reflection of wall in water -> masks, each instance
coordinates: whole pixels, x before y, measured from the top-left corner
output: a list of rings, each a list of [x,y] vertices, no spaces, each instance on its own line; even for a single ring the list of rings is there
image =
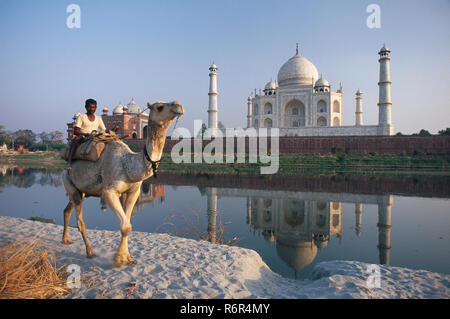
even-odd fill
[[[256,230],[260,230],[264,237],[270,242],[275,243],[278,255],[296,271],[305,267],[313,261],[317,253],[317,249],[326,247],[331,236],[335,235],[340,237],[342,232],[342,204],[338,202],[332,202],[283,198],[267,198],[249,197],[246,202],[249,207],[247,221]]]
[[[153,206],[155,200],[159,198],[161,203],[165,203],[165,189],[163,184],[152,184],[148,181],[144,181],[141,186],[141,191],[132,213],[133,215],[142,210],[146,206],[151,202]],[[125,203],[125,199],[122,195],[122,202]]]

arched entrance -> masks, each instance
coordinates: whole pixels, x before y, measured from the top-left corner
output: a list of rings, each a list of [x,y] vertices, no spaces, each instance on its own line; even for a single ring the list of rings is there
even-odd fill
[[[317,126],[326,126],[327,124],[327,119],[326,121],[325,117],[322,116],[318,118],[317,121]]]
[[[146,126],[148,125],[144,126],[143,131],[143,139],[146,139],[148,135],[148,126]]]
[[[284,127],[298,127],[305,126],[305,106],[301,101],[294,99],[290,101],[285,105],[284,114]]]
[[[264,127],[269,128],[273,127],[272,126],[272,122],[273,123],[271,119],[270,118],[266,118],[264,121]]]

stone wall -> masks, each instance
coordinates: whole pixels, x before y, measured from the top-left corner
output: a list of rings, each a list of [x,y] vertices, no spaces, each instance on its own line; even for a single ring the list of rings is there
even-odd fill
[[[330,154],[380,154],[396,154],[398,155],[411,154],[419,152],[423,154],[450,154],[450,136],[432,135],[434,136],[327,136],[305,137],[279,137],[279,150],[280,154],[319,154],[323,155]],[[165,145],[164,152],[170,152],[173,146],[181,141],[168,138]],[[145,140],[133,140],[132,142],[138,144],[139,148],[143,148]],[[234,152],[237,152],[237,141],[235,137],[234,146]],[[194,150],[194,139],[191,139],[191,150]],[[206,145],[211,142],[205,139],[202,145]],[[248,148],[248,137],[245,142],[247,150]],[[270,137],[267,141],[270,150]],[[223,145],[225,153],[226,150],[224,141]]]
[[[102,118],[106,128],[112,130],[116,126],[120,127],[116,134],[123,136],[128,135],[129,140],[133,138],[133,132],[138,140],[146,136],[145,129],[147,125],[148,120],[148,116],[141,114],[138,117],[134,114],[120,114],[118,115],[103,115]]]
[[[279,136],[300,137],[313,137],[324,136],[328,137],[341,136],[379,136],[381,135],[386,136],[393,135],[394,129],[392,125],[381,126],[375,125],[365,125],[361,126],[337,126],[315,127],[284,128],[279,129]]]

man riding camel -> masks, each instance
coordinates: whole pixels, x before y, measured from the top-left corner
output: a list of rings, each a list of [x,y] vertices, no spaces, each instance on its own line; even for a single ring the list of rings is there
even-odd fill
[[[71,169],[72,158],[76,150],[77,146],[83,142],[87,136],[98,133],[98,128],[102,132],[107,131],[102,119],[100,116],[94,115],[97,108],[97,102],[93,99],[89,99],[85,101],[86,114],[81,114],[76,120],[74,128],[74,136],[71,142],[70,148],[67,161],[66,169],[69,170]]]

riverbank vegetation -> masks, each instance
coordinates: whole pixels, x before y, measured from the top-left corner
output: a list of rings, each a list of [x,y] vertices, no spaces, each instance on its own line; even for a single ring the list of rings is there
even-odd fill
[[[450,175],[450,155],[426,155],[420,152],[416,152],[412,155],[380,155],[376,154],[362,155],[348,155],[344,154],[336,155],[279,155],[279,169],[277,174],[284,175],[378,175],[409,175],[413,174],[436,175]],[[159,172],[182,174],[224,175],[249,174],[260,175],[260,167],[270,165],[270,163],[249,163],[249,157],[245,156],[245,163],[238,163],[235,155],[233,163],[226,163],[225,156],[222,163],[194,163],[193,156],[191,158],[191,163],[175,163],[172,159],[170,154],[165,153],[159,167]],[[30,152],[26,153],[18,152],[0,154],[0,165],[13,165],[31,167],[44,167],[63,168],[65,164],[58,152],[53,151],[49,152]]]
[[[65,162],[57,151],[52,151],[44,152],[40,151],[34,152],[23,152],[11,151],[4,153],[0,153],[0,165],[13,165],[26,167],[33,168],[49,167],[58,168],[62,168],[65,166]]]
[[[320,174],[331,175],[335,174],[362,175],[381,175],[416,174],[429,174],[450,175],[450,155],[426,155],[419,153],[412,155],[397,156],[372,154],[370,155],[348,155],[344,154],[338,155],[280,155],[279,160],[279,169],[277,174],[284,175],[311,175]],[[169,154],[165,154],[159,167],[159,171],[184,174],[260,174],[261,167],[270,165],[270,163],[249,163],[248,155],[245,159],[245,163],[237,163],[236,157],[233,163],[227,164],[224,159],[223,164],[194,163],[192,158],[191,163],[174,163]]]

